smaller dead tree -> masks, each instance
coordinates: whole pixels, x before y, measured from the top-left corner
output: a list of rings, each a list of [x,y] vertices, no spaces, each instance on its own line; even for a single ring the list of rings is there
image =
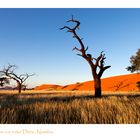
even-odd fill
[[[23,87],[26,80],[30,77],[34,75],[35,74],[30,74],[30,75],[26,73],[27,74],[19,74],[21,75],[16,74],[15,70],[17,69],[17,66],[9,64],[6,68],[5,66],[2,71],[0,71],[1,74],[5,76],[7,76],[5,77],[13,80],[16,81],[17,85],[18,93],[21,93],[22,87]]]

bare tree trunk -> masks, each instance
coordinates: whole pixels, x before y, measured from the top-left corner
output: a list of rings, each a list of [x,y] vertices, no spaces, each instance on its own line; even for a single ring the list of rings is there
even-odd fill
[[[20,94],[21,92],[22,84],[19,82],[17,82],[18,93]]]
[[[94,85],[95,93],[95,97],[101,97],[101,79],[98,77],[97,76],[94,80]]]
[[[21,92],[21,85],[19,85],[18,93],[20,94]]]

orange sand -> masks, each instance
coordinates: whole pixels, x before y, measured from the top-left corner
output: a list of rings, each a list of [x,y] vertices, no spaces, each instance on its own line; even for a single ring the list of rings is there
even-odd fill
[[[102,81],[102,90],[105,91],[135,91],[139,89],[137,87],[136,84],[139,80],[140,82],[140,74],[130,74],[126,75],[123,75],[106,78],[104,78],[100,81]],[[72,84],[64,86],[54,85],[42,85],[35,88],[35,90],[53,90],[51,89],[56,90],[70,90],[87,91],[94,90],[94,82],[92,81],[88,81],[86,82],[85,82],[77,84]]]
[[[35,87],[34,91],[35,90],[42,90],[46,89],[47,90],[57,90],[58,87],[62,87],[58,85],[48,84],[45,84]]]

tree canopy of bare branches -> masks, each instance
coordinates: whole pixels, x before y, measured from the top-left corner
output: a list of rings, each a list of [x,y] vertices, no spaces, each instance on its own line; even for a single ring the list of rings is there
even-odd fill
[[[24,74],[18,74],[20,75],[16,74],[15,70],[16,72],[17,66],[15,65],[8,64],[8,66],[3,68],[4,69],[0,71],[0,73],[5,76],[7,76],[5,77],[13,80],[16,81],[19,94],[20,92],[21,94],[21,90],[24,85],[25,82],[29,77],[35,75],[33,74],[26,74],[28,73]]]
[[[94,81],[95,97],[101,97],[101,77],[105,70],[111,67],[112,66],[105,66],[105,62],[104,64],[106,58],[105,55],[106,54],[102,51],[98,57],[96,58],[91,55],[92,54],[87,53],[88,49],[88,47],[85,47],[85,46],[82,40],[77,33],[77,29],[81,28],[80,27],[80,21],[77,20],[73,18],[73,17],[72,15],[72,19],[68,20],[67,22],[75,23],[76,25],[72,27],[66,26],[65,26],[61,28],[60,29],[60,30],[64,30],[65,29],[73,35],[73,39],[74,38],[79,42],[80,46],[79,48],[75,47],[74,46],[73,50],[77,51],[79,56],[83,57],[88,63],[90,65]]]

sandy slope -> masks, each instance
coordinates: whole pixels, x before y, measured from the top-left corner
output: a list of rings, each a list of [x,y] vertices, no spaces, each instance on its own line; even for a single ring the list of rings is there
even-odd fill
[[[52,90],[57,90],[58,87],[62,87],[59,85],[48,84],[45,84],[35,87],[35,90],[45,90],[43,89]]]
[[[134,91],[138,90],[138,89],[136,85],[137,82],[140,81],[140,74],[130,74],[126,75],[123,75],[106,78],[103,78],[102,81],[102,90],[105,91]],[[35,88],[35,90],[71,90],[88,91],[93,90],[94,82],[92,81],[89,81],[85,82],[76,84],[72,84],[64,86],[54,85],[42,85]]]

